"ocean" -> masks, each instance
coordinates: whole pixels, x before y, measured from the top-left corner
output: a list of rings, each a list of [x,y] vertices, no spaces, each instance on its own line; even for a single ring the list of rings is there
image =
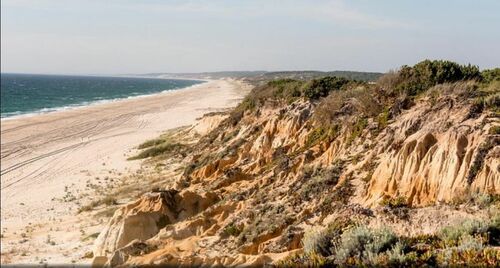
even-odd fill
[[[46,75],[20,74],[12,74],[2,73],[0,90],[1,98],[1,119],[21,115],[43,113],[67,109],[99,103],[103,103],[121,99],[151,94],[188,87],[203,82],[196,80],[186,80],[151,78],[112,77],[88,76]]]

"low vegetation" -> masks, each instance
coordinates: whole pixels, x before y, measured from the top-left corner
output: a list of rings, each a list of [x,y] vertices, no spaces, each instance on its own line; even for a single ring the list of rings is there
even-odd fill
[[[336,138],[340,133],[339,134],[340,126],[338,125],[333,125],[331,126],[325,126],[319,127],[311,131],[307,137],[306,144],[305,143],[306,148],[312,147],[312,146],[317,144],[323,141],[328,142],[330,142]]]
[[[435,235],[423,235],[411,237],[399,236],[387,228],[371,228],[365,225],[352,223],[342,224],[340,228],[313,229],[305,234],[303,240],[304,254],[293,256],[280,262],[279,265],[286,266],[396,266],[412,267],[417,266],[445,266],[454,265],[491,266],[497,265],[500,258],[500,252],[495,247],[499,245],[500,240],[500,215],[496,215],[490,220],[466,220],[458,224],[445,227]]]
[[[385,206],[392,209],[406,207],[408,207],[408,205],[407,201],[405,197],[399,196],[401,197],[392,198],[388,197],[384,198],[380,204],[381,206]]]
[[[259,217],[254,217],[248,224],[244,226],[238,237],[238,242],[242,245],[246,243],[253,243],[258,242],[260,238],[267,236],[274,236],[285,227],[291,225],[294,221],[295,216],[291,213],[289,208],[283,205],[273,204],[268,203],[266,204],[260,204],[255,207],[253,211],[254,215],[259,215]]]
[[[223,231],[225,234],[229,236],[233,236],[237,237],[242,231],[239,227],[233,224],[229,224],[231,225],[226,226]]]
[[[312,175],[305,175],[310,177],[306,179],[306,181],[300,188],[298,193],[302,201],[306,201],[311,199],[316,198],[325,191],[328,191],[338,184],[339,179],[342,171],[343,165],[340,161],[330,168],[326,169],[318,169],[314,171]]]
[[[176,143],[164,142],[158,144],[152,145],[148,147],[137,155],[132,157],[128,158],[128,160],[134,160],[141,159],[158,156],[161,155],[170,154],[168,155],[177,154],[183,154],[187,147],[186,145],[180,143]]]
[[[280,72],[271,72],[263,73],[259,75],[249,75],[244,79],[251,84],[256,85],[261,85],[266,83],[272,80],[289,79],[300,80],[309,80],[316,79],[329,76],[330,77],[337,77],[344,78],[350,80],[354,80],[368,82],[376,81],[380,77],[384,74],[380,73],[372,72],[339,71],[332,71],[328,72],[314,71],[282,71]]]
[[[175,156],[180,156],[184,157],[188,153],[189,146],[183,142],[185,138],[178,133],[183,133],[182,130],[186,130],[184,126],[179,128],[173,129],[163,134],[158,138],[146,141],[138,146],[137,149],[142,151],[136,155],[128,158],[127,160],[134,160],[155,157],[162,156],[166,156],[170,157]]]
[[[117,205],[118,203],[115,197],[111,196],[107,196],[101,199],[92,201],[87,205],[83,206],[79,208],[78,213],[89,211],[90,211],[99,206],[103,205],[110,206]]]

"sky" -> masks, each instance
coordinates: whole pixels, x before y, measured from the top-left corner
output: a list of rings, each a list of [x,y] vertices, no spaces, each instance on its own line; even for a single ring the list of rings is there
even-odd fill
[[[161,72],[187,72],[249,70],[320,70],[387,71],[405,65],[412,65],[424,59],[444,59],[477,65],[482,69],[500,67],[500,1],[496,0],[378,0],[295,0],[214,1],[131,0],[1,0],[1,72],[61,74],[123,74]]]

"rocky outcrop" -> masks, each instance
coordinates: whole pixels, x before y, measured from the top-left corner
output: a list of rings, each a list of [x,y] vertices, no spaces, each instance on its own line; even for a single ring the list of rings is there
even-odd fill
[[[203,211],[214,203],[218,201],[218,197],[212,193],[205,193],[201,195],[190,191],[179,192],[175,190],[169,190],[145,194],[141,198],[134,202],[128,204],[116,211],[111,219],[97,238],[95,242],[94,256],[108,256],[113,254],[110,260],[115,264],[126,259],[127,249],[131,248],[131,243],[135,248],[140,241],[145,241],[157,235],[161,229],[168,225],[172,224]]]
[[[146,194],[138,200],[123,207],[116,211],[114,215],[96,240],[95,245],[94,256],[105,256],[126,245],[130,242],[136,239],[142,240],[146,240],[157,234],[159,230],[167,224],[175,221],[177,214],[175,210],[175,199],[176,191],[170,192],[163,192]]]

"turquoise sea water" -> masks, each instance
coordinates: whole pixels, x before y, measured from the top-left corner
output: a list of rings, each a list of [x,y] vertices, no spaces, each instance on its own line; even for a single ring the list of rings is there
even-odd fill
[[[173,90],[187,87],[203,82],[192,80],[160,79],[150,78],[108,77],[86,76],[39,75],[23,74],[8,74],[2,73],[0,90],[1,96],[1,118],[9,117],[26,114],[41,113],[66,109],[73,107],[83,106],[95,103],[106,102],[114,100],[143,95],[147,95],[169,90]]]

